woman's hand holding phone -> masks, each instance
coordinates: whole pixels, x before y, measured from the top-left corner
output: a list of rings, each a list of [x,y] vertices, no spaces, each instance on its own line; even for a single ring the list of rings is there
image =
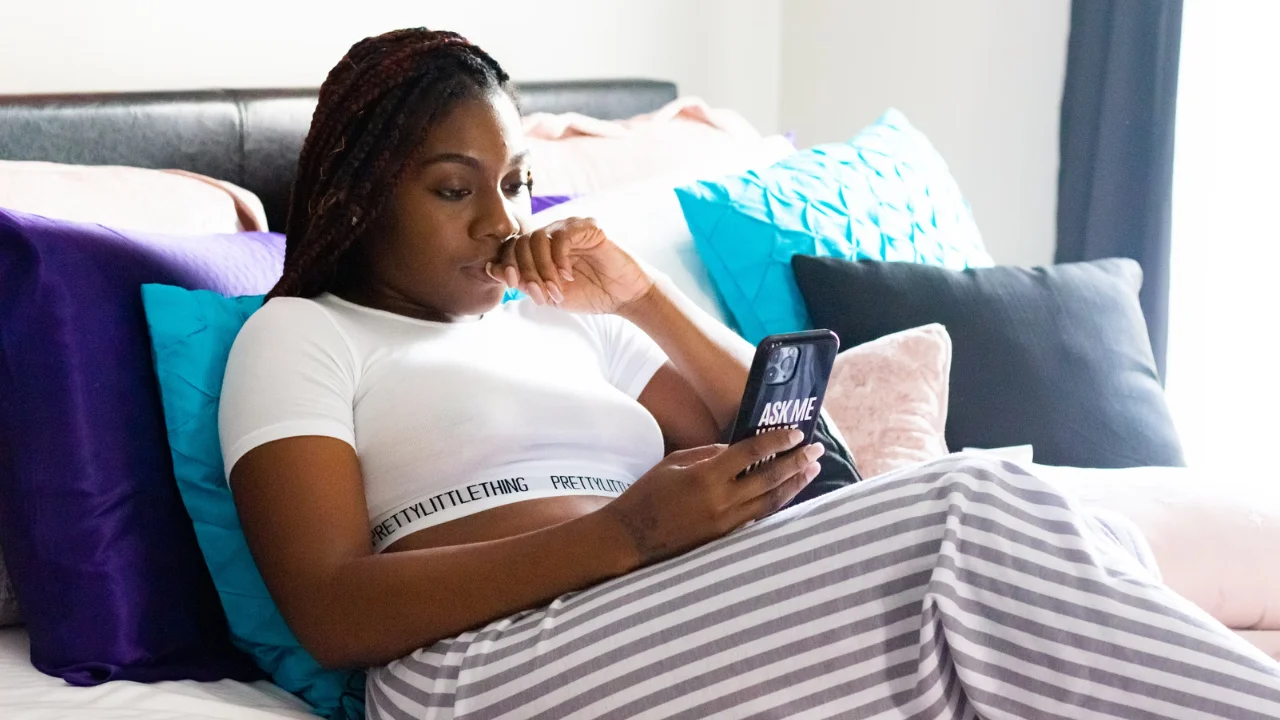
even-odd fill
[[[615,522],[626,535],[634,548],[633,567],[639,567],[690,550],[749,522],[768,515],[785,505],[818,474],[823,445],[817,443],[797,448],[804,434],[797,430],[778,430],[762,433],[732,445],[717,444],[673,452],[634,483],[624,493],[599,511]],[[760,463],[744,476],[737,477],[744,469]]]

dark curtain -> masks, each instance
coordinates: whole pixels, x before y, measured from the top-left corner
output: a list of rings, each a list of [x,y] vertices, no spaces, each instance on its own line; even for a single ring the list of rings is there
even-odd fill
[[[1167,337],[1172,176],[1175,108],[1183,0],[1073,0],[1066,75],[1061,112],[1057,263],[1121,256],[1136,259],[1144,270],[1144,282],[1140,297],[1159,373],[1163,383]]]

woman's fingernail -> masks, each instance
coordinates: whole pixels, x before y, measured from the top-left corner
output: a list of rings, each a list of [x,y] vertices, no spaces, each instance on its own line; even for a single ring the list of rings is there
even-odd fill
[[[552,299],[556,304],[560,304],[565,300],[562,292],[556,283],[552,282],[548,282],[546,285],[547,290]]]
[[[571,269],[561,268],[560,273],[564,280],[571,282],[573,281],[573,274]]]
[[[516,272],[516,269],[508,265],[503,272],[503,276],[507,278],[507,286],[513,289],[520,287],[520,273]]]
[[[493,273],[492,269],[493,265],[492,262],[487,262],[484,268],[485,272],[488,276],[496,281],[501,281]]]
[[[546,304],[546,298],[541,289],[537,284],[529,283],[527,293],[534,299],[537,304],[542,305]]]
[[[820,457],[825,451],[825,447],[819,443],[814,443],[805,448],[804,453],[806,459],[813,461]]]
[[[811,480],[818,475],[821,469],[820,464],[814,462],[805,467],[804,474],[807,480]]]
[[[792,429],[787,436],[788,442],[792,445],[798,444],[803,438],[803,433],[797,429]]]

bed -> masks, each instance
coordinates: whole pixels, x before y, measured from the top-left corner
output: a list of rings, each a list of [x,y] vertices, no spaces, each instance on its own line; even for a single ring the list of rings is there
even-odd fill
[[[213,90],[192,92],[0,97],[0,159],[180,169],[230,181],[260,197],[271,229],[283,229],[294,166],[316,101],[313,89],[274,90]],[[35,670],[28,661],[29,645],[22,627],[0,628],[0,716],[28,720],[75,717],[162,720],[169,718],[312,718],[305,704],[270,683],[168,681],[152,684],[113,682],[93,687],[73,687]],[[1101,471],[1042,467],[1043,474],[1078,494],[1085,503],[1126,513],[1204,507],[1206,487],[1185,470],[1144,468],[1126,471]],[[624,118],[657,109],[678,97],[674,83],[648,80],[604,80],[600,81],[525,83],[519,87],[524,112],[577,112],[603,119]],[[1265,606],[1266,589],[1218,580],[1195,599],[1202,605],[1237,599],[1243,594],[1261,594],[1250,599]],[[1163,533],[1151,539],[1158,555],[1184,552],[1178,540],[1187,536],[1186,528],[1174,527],[1173,515],[1147,517],[1147,521]],[[1233,538],[1197,535],[1190,544],[1227,543],[1237,555],[1246,555],[1262,536],[1245,534]],[[1280,631],[1242,630],[1241,634],[1272,657],[1280,658]],[[1264,514],[1243,529],[1272,532],[1280,513]],[[1232,494],[1224,506],[1242,512],[1253,512],[1247,493]],[[1178,570],[1166,569],[1166,579],[1183,580]]]

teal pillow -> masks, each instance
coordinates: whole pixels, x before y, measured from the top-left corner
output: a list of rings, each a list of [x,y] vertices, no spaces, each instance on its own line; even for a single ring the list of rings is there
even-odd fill
[[[141,287],[178,490],[195,529],[197,540],[221,600],[234,644],[252,657],[277,685],[309,702],[316,714],[332,719],[364,718],[364,671],[333,671],[324,669],[303,649],[283,620],[252,560],[225,477],[218,430],[218,406],[225,368],[234,339],[249,316],[263,304],[262,296],[228,298],[213,292],[152,284]]]
[[[706,180],[676,190],[696,247],[742,335],[754,344],[770,334],[811,328],[810,320],[791,271],[790,258],[798,254],[843,258],[914,262],[956,269],[992,265],[968,206],[941,156],[901,112],[891,109],[847,143],[823,145],[796,153],[770,167],[718,180]]]

